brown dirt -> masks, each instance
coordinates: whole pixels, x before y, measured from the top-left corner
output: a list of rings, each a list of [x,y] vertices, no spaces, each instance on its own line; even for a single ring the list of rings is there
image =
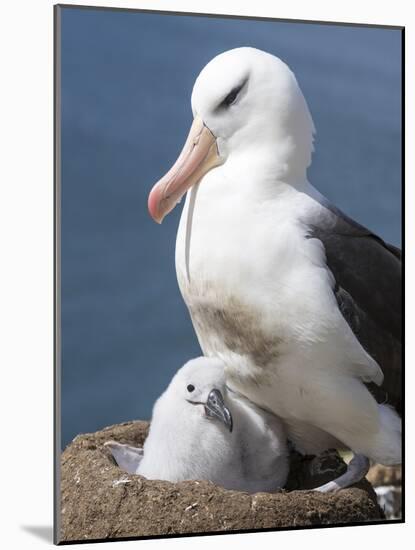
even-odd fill
[[[377,465],[372,466],[368,473],[366,477],[374,487],[391,485],[394,486],[401,486],[402,480],[401,466],[386,467],[379,464],[375,464]]]
[[[300,490],[315,487],[337,476],[346,467],[336,452],[329,452],[321,459],[292,454],[290,477],[285,490],[277,493],[258,493],[253,495],[224,489],[206,481],[189,481],[177,483],[162,481],[150,481],[140,476],[130,475],[120,470],[103,444],[109,439],[141,446],[148,432],[148,423],[136,421],[109,427],[95,433],[77,436],[62,454],[61,481],[61,541],[79,541],[114,538],[213,532],[350,523],[383,519],[372,488],[366,480],[354,487],[329,495]]]

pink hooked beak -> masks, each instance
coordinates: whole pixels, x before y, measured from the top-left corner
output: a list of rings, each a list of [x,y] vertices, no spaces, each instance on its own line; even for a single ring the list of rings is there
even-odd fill
[[[161,223],[166,215],[173,210],[184,194],[195,184],[212,168],[224,162],[219,155],[215,136],[204,124],[203,120],[198,116],[196,116],[191,127],[187,140],[177,160],[167,173],[153,186],[148,199],[148,207],[150,215],[156,222]]]

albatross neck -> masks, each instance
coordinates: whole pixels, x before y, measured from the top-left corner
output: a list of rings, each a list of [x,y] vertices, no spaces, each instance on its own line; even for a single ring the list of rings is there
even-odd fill
[[[212,177],[224,191],[226,186],[235,191],[235,186],[240,194],[273,196],[290,190],[309,193],[311,186],[307,178],[307,169],[298,165],[293,165],[293,163],[279,162],[278,156],[274,152],[274,157],[263,153],[254,155],[233,155],[228,158],[224,164],[212,171]]]

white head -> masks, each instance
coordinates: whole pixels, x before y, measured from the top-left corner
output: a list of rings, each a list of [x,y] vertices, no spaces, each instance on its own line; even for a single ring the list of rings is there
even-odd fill
[[[235,433],[231,434],[233,425],[231,412],[226,405],[227,395],[224,373],[224,365],[217,359],[200,357],[185,364],[176,374],[165,391],[157,401],[154,407],[149,433],[145,441],[143,451],[112,441],[106,442],[118,464],[130,473],[138,473],[150,479],[164,479],[175,481],[186,479],[219,479],[218,474],[234,455]]]
[[[253,48],[238,48],[220,54],[207,64],[196,80],[192,95],[192,106],[194,121],[184,148],[174,166],[153,188],[149,197],[149,210],[154,220],[161,222],[164,216],[171,211],[184,193],[210,170],[223,163],[244,162],[247,169],[262,166],[267,173],[274,172],[276,180],[281,178],[288,183],[305,177],[306,170],[311,161],[314,127],[307,105],[295,78],[288,66],[275,56]]]
[[[207,422],[216,424],[218,429],[232,431],[233,426],[232,415],[226,404],[226,384],[223,364],[219,359],[200,357],[188,362],[177,372],[166,390],[156,403],[153,413],[153,422],[158,422],[161,418],[165,423],[171,421],[179,423],[183,426],[187,423],[202,419]]]

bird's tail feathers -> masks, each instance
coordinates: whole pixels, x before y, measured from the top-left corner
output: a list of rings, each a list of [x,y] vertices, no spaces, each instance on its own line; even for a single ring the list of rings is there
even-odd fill
[[[363,363],[358,363],[355,367],[355,374],[365,383],[370,383],[372,382],[379,386],[383,384],[384,376],[382,369],[378,364],[370,355],[366,353],[366,358],[367,360]]]
[[[368,442],[371,448],[367,455],[373,461],[386,466],[392,466],[401,464],[402,443],[401,426],[401,419],[393,407],[386,405],[379,405],[379,430]]]

